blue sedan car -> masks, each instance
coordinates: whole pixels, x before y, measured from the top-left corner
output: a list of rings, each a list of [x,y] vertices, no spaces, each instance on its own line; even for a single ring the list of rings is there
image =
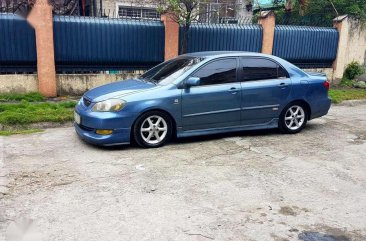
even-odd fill
[[[106,145],[127,144],[134,140],[138,144],[143,147],[159,147],[165,144],[173,137],[184,137],[245,130],[278,128],[285,133],[299,133],[305,126],[307,121],[327,114],[331,104],[328,94],[329,84],[324,74],[314,73],[307,73],[286,61],[277,57],[263,54],[246,52],[201,52],[183,55],[156,66],[138,78],[106,84],[86,92],[77,105],[75,111],[75,128],[78,135],[87,142],[99,145]]]

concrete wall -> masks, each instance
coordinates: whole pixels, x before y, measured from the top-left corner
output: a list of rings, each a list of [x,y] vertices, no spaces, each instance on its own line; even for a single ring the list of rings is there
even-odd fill
[[[361,64],[366,66],[366,27],[361,25],[361,24],[356,21],[349,19],[348,30],[348,43],[345,47],[347,50],[345,58],[345,62],[346,66],[348,64],[354,60],[360,63]]]
[[[71,74],[65,75],[61,74],[56,76],[57,86],[57,95],[60,96],[72,95],[73,96],[79,96],[91,89],[98,86],[120,80],[136,77],[138,75],[133,73],[129,74],[125,73],[123,74]],[[37,75],[0,75],[0,93],[22,93],[38,91],[38,84]]]
[[[315,68],[311,69],[303,69],[304,71],[309,72],[314,72],[325,73],[329,82],[333,82],[332,81],[334,77],[334,72],[333,68]]]
[[[22,93],[38,91],[38,83],[37,76],[35,75],[25,75],[15,74],[13,75],[0,75],[0,93]]]
[[[98,86],[117,81],[137,77],[141,73],[124,73],[122,74],[60,74],[56,76],[57,88],[57,96],[81,96],[87,91]],[[31,74],[27,75],[0,75],[0,93],[15,93],[38,92],[38,84],[37,75]],[[313,72],[319,72],[326,73],[329,80],[331,80],[333,75],[333,68],[327,68],[325,69],[304,69],[304,71]]]

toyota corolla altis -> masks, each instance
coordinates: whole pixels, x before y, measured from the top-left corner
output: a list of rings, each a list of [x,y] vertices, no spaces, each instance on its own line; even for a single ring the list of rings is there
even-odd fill
[[[291,134],[300,132],[305,126],[307,121],[327,114],[331,104],[328,94],[329,84],[324,74],[314,73],[307,73],[290,63],[275,56],[246,52],[202,52],[186,54],[165,62],[153,68],[138,78],[111,83],[96,88],[86,92],[77,105],[75,111],[75,128],[78,135],[84,140],[93,144],[102,145],[128,144],[133,140],[143,147],[158,147],[164,145],[173,137],[184,137],[245,130],[279,128],[282,132]]]

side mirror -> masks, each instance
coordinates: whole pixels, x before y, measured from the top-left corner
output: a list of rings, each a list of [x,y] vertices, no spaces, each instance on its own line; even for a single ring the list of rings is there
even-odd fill
[[[186,88],[188,88],[194,86],[199,86],[200,84],[200,78],[198,77],[190,77],[186,80],[185,84]]]

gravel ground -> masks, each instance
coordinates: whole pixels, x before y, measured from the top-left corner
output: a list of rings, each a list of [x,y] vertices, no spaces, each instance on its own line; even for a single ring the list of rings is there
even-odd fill
[[[311,121],[302,133],[295,135],[281,135],[276,130],[255,132],[246,132],[206,137],[182,139],[158,149],[144,149],[128,146],[109,148],[100,148],[88,145],[78,139],[72,128],[62,128],[48,129],[43,133],[5,137],[0,139],[0,217],[0,240],[6,240],[6,236],[26,234],[26,240],[79,240],[83,241],[126,240],[236,240],[281,241],[292,240],[315,241],[366,241],[366,103],[353,106],[334,106],[326,117]]]

